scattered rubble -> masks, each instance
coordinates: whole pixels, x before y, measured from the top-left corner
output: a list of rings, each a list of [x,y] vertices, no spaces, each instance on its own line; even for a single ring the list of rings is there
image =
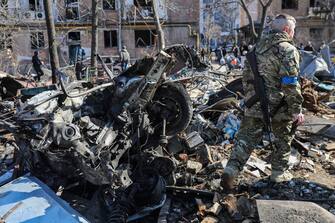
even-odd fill
[[[258,145],[238,179],[234,193],[228,195],[221,187],[221,175],[227,163],[243,114],[239,105],[243,95],[239,70],[223,73],[206,71],[195,55],[189,53],[185,47],[174,46],[165,53],[138,61],[134,66],[119,76],[99,86],[92,86],[86,83],[66,83],[61,80],[61,87],[54,85],[17,91],[14,96],[0,102],[1,130],[0,158],[2,174],[12,169],[16,178],[28,172],[37,177],[90,222],[142,222],[180,223],[213,222],[269,222],[282,221],[292,210],[276,210],[285,207],[283,199],[297,210],[292,222],[312,207],[325,215],[315,215],[313,219],[324,217],[323,223],[334,219],[335,209],[335,181],[332,176],[335,172],[335,114],[330,104],[334,103],[333,92],[323,92],[311,81],[304,79],[303,84],[305,102],[304,111],[307,120],[305,124],[299,127],[292,143],[290,166],[295,178],[287,183],[274,184],[267,180],[271,173],[269,146],[265,140]],[[191,54],[194,64],[202,69],[185,68],[180,72],[168,77],[167,81],[163,80],[164,73],[169,71],[176,60],[188,60]],[[311,202],[317,204],[304,209],[292,201]]]

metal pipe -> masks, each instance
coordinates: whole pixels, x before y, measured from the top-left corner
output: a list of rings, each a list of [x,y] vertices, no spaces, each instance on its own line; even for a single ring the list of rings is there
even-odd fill
[[[96,91],[102,89],[106,88],[110,86],[113,86],[114,84],[115,83],[111,82],[104,84],[98,86],[84,92],[77,94],[72,95],[67,92],[67,90],[61,77],[60,80],[60,84],[63,91],[66,96],[70,98],[74,98],[84,96],[91,93]]]

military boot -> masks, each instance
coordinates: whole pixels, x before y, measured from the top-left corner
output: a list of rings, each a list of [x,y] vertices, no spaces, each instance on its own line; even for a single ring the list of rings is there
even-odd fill
[[[279,183],[288,181],[292,180],[293,176],[288,170],[282,171],[273,170],[271,176],[270,175],[270,180],[273,182]]]

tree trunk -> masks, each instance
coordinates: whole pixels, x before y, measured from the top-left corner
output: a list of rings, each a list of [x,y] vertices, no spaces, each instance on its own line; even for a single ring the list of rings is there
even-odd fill
[[[122,15],[123,7],[122,0],[118,0],[118,50],[121,51],[122,47]]]
[[[158,0],[152,0],[152,5],[154,17],[156,29],[158,37],[158,47],[159,51],[164,49],[165,47],[165,40],[164,33],[161,26],[159,18],[158,10]]]
[[[263,0],[259,0],[260,3],[262,7],[262,12],[260,28],[257,35],[257,40],[261,38],[264,28],[264,26],[267,14],[268,9],[272,3],[274,1],[272,0],[267,0],[269,1],[265,4],[261,1]]]
[[[55,28],[54,19],[52,12],[52,5],[51,0],[44,0],[44,5],[46,20],[48,39],[49,51],[51,68],[52,72],[52,82],[54,85],[57,81],[56,74],[57,69],[59,69],[59,60],[58,55],[56,42],[55,38],[56,34]]]
[[[238,2],[246,13],[248,18],[251,29],[251,33],[254,40],[257,42],[260,38],[262,34],[264,27],[266,17],[268,8],[269,8],[273,1],[274,0],[267,0],[267,1],[265,4],[262,0],[258,0],[258,2],[261,6],[262,7],[262,11],[261,20],[260,29],[257,34],[255,27],[254,22],[251,16],[250,12],[247,7],[244,0],[239,0],[239,2]]]
[[[96,69],[97,65],[97,56],[98,47],[97,43],[98,35],[97,31],[98,23],[98,7],[97,9],[98,0],[92,0],[92,27],[91,46],[91,67],[92,69]]]
[[[255,41],[256,40],[258,36],[256,31],[255,28],[254,22],[250,13],[244,1],[245,0],[240,0],[239,2],[241,6],[246,13],[249,21],[249,26],[250,24],[252,37]]]

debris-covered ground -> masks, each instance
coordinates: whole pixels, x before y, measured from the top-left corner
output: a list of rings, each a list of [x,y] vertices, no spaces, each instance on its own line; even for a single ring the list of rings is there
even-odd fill
[[[333,89],[302,78],[306,123],[298,128],[292,145],[290,168],[295,178],[287,183],[273,184],[268,179],[271,173],[271,150],[265,138],[254,151],[237,181],[234,193],[228,194],[221,187],[221,176],[234,145],[235,136],[238,131],[243,114],[240,105],[243,94],[241,80],[242,70],[223,71],[218,65],[208,69],[185,47],[175,46],[166,51],[170,56],[161,53],[155,58],[145,58],[116,78],[106,70],[111,80],[97,86],[86,83],[60,81],[60,86],[53,86],[23,89],[14,97],[4,97],[0,104],[1,114],[1,170],[3,174],[12,169],[14,179],[29,172],[51,188],[59,196],[91,222],[144,222],[193,222],[244,222],[269,222],[264,219],[274,219],[273,222],[313,222],[334,222],[335,206],[335,129],[335,119]],[[282,203],[272,200],[282,200],[312,202],[321,206],[324,210],[317,211],[317,206],[311,206],[309,214],[303,207],[309,207],[304,203]],[[172,70],[182,61],[188,64],[191,57],[192,65],[198,69],[184,68],[176,73]],[[298,217],[296,221],[284,221],[287,214]],[[164,80],[167,71],[173,74]],[[333,214],[322,214],[325,209]],[[287,210],[278,208],[293,206]]]

